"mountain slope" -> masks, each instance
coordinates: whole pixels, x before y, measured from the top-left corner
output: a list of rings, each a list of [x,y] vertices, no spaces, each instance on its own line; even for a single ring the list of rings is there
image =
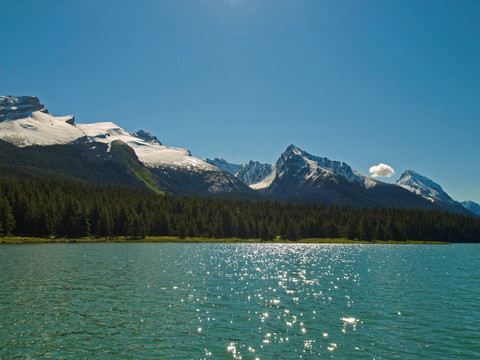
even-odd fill
[[[454,200],[443,190],[441,186],[430,179],[412,170],[407,170],[402,174],[400,178],[396,183],[399,186],[428,200],[443,209],[466,214],[471,215],[471,212],[467,210],[458,202]]]
[[[107,152],[107,145],[98,143],[78,144],[69,144],[46,146],[32,146],[20,148],[1,140],[0,141],[0,163],[4,174],[14,177],[39,178],[53,178],[69,180],[79,180],[103,184],[116,184],[149,189],[159,193],[168,186],[157,179],[153,177],[138,159],[133,151],[123,143],[115,143],[110,152]],[[144,168],[142,172],[138,170]]]
[[[462,206],[473,213],[478,216],[480,216],[480,204],[476,203],[472,201],[465,201],[461,202],[461,204]]]
[[[0,100],[0,139],[19,148],[29,148],[36,163],[29,161],[28,166],[50,171],[53,164],[42,159],[47,151],[51,157],[55,151],[65,151],[73,156],[72,149],[76,149],[81,159],[94,157],[107,162],[102,167],[111,166],[112,155],[116,155],[116,167],[120,162],[129,172],[130,176],[125,176],[124,171],[119,171],[116,180],[114,173],[107,172],[103,175],[98,173],[94,175],[79,164],[79,158],[71,158],[71,164],[79,167],[79,173],[90,173],[87,179],[80,175],[82,179],[102,182],[107,177],[114,183],[130,183],[134,186],[145,186],[155,191],[168,191],[176,194],[223,195],[258,197],[259,195],[233,176],[204,161],[194,157],[185,149],[163,146],[159,140],[147,131],[128,132],[111,122],[105,122],[89,124],[76,124],[74,116],[56,117],[50,114],[36,97],[22,96],[24,97],[2,96]],[[4,165],[18,165],[14,158],[4,159]],[[75,147],[58,148],[54,146],[79,144]],[[65,170],[69,176],[72,169],[67,166]],[[120,143],[126,144],[132,151],[122,147]],[[89,165],[96,170],[99,165],[96,161],[95,166]],[[131,176],[139,183],[132,182]],[[84,149],[93,150],[92,154]],[[46,150],[40,147],[51,148]]]
[[[435,205],[395,185],[384,183],[359,173],[351,168],[348,164],[312,155],[291,144],[273,166],[272,175],[264,179],[261,187],[257,185],[261,192],[272,198],[301,202],[316,202],[331,205],[335,204],[342,205],[348,205],[356,207],[371,206],[393,206],[409,208],[438,209]]]
[[[0,96],[0,170],[9,176],[38,177],[54,177],[104,183],[111,183],[146,188],[156,192],[169,192],[179,195],[193,195],[241,198],[268,198],[289,201],[360,206],[393,206],[410,208],[439,209],[472,214],[445,193],[438,184],[410,170],[403,174],[397,185],[385,183],[355,171],[346,163],[312,155],[293,145],[289,146],[274,165],[251,161],[244,165],[231,164],[222,159],[204,160],[193,157],[187,149],[164,146],[158,139],[147,131],[129,132],[111,122],[84,124],[76,123],[74,116],[54,117],[35,96]]]
[[[249,163],[241,165],[235,164],[230,163],[223,159],[219,158],[212,159],[214,160],[208,159],[205,160],[206,162],[219,168],[233,175],[238,179],[244,183],[255,189],[255,185],[261,182],[266,178],[272,174],[273,168],[271,164],[262,163],[257,161],[249,161]]]

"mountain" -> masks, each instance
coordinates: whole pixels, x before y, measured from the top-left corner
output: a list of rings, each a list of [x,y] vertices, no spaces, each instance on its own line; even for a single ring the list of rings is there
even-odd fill
[[[259,191],[269,197],[277,199],[299,202],[315,202],[330,205],[337,204],[357,207],[370,206],[393,206],[409,208],[422,208],[429,209],[436,208],[423,199],[397,186],[379,181],[359,173],[343,162],[333,161],[326,158],[312,155],[294,145],[290,145],[273,166],[272,174],[258,184],[254,184]]]
[[[430,201],[443,209],[456,212],[470,214],[460,203],[454,200],[442,189],[440,185],[436,183],[432,180],[412,170],[407,170],[402,174],[400,178],[396,183],[397,185]]]
[[[221,158],[210,159],[206,158],[205,161],[210,164],[218,168],[235,176],[236,176],[243,165],[236,164],[230,163],[225,160]]]
[[[58,117],[52,115],[35,96],[0,96],[0,177],[49,178],[118,184],[148,189],[158,193],[167,192],[179,195],[191,195],[261,199],[266,198],[285,201],[321,203],[327,205],[347,205],[355,207],[376,206],[448,210],[468,214],[473,214],[445,193],[439,185],[411,170],[406,171],[396,184],[388,184],[357,172],[346,163],[312,155],[291,144],[273,165],[252,161],[245,164],[232,164],[220,158],[203,160],[193,157],[187,149],[166,146],[147,131],[128,132],[112,122],[103,122],[87,124],[77,123],[73,115]]]
[[[358,207],[369,206],[395,206],[399,207],[444,210],[471,214],[445,193],[438,184],[409,170],[402,177],[398,184],[388,184],[355,171],[346,163],[312,155],[294,145],[290,145],[273,165],[251,161],[244,165],[232,164],[220,158],[206,161],[230,173],[259,192],[270,198],[298,202],[315,202],[330,205],[334,204]]]
[[[112,155],[113,144],[117,144],[116,148],[126,150],[119,144],[124,144],[131,150],[127,157],[122,157],[123,165],[140,183],[136,185],[144,186],[145,182],[139,174],[146,174],[157,191],[167,191],[176,194],[187,194],[242,197],[259,197],[254,191],[233,176],[204,161],[194,157],[185,149],[163,146],[159,140],[147,131],[128,132],[111,122],[104,122],[89,124],[77,124],[74,116],[55,117],[41,104],[38,98],[29,96],[0,96],[0,139],[19,148],[29,148],[28,153],[36,153],[31,157],[38,162],[26,161],[25,163],[30,169],[54,171],[55,164],[43,159],[44,152],[50,153],[45,159],[57,159],[51,152],[62,152],[77,156],[82,160],[89,159],[83,166],[77,161],[70,160],[81,167],[77,170],[78,179],[103,182],[102,177],[86,177],[78,174],[86,174],[90,173],[86,166],[93,168],[105,168],[104,161],[110,165],[113,160],[118,167],[120,159]],[[2,165],[19,165],[15,157],[24,158],[21,151],[9,158],[3,157]],[[130,182],[128,175],[124,180],[124,172],[119,172],[115,183]],[[93,155],[96,161],[91,162]],[[10,155],[16,152],[10,151]]]
[[[480,204],[476,203],[472,201],[463,201],[462,203],[461,201],[461,205],[468,210],[477,215],[480,216]]]
[[[250,186],[251,188],[256,189],[256,185],[272,174],[273,168],[271,164],[262,163],[257,161],[250,161],[249,163],[241,165],[235,164],[230,163],[223,159],[219,158],[215,158],[214,160],[206,159],[205,161],[233,175],[241,181],[246,184]]]
[[[158,193],[168,190],[168,185],[152,174],[138,159],[132,149],[123,143],[115,141],[111,145],[110,151],[107,151],[107,145],[99,143],[75,144],[65,144],[46,146],[39,146],[17,147],[0,139],[0,177],[19,177],[31,179],[42,179],[51,178],[67,180],[78,180],[103,184],[114,184],[149,189]]]

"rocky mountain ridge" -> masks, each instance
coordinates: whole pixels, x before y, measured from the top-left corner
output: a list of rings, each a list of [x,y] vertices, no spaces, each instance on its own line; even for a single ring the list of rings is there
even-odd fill
[[[232,164],[220,158],[203,160],[196,158],[186,149],[165,146],[154,136],[147,131],[129,132],[111,122],[103,122],[88,124],[77,123],[72,115],[60,117],[52,116],[37,97],[21,96],[1,96],[0,101],[0,139],[17,147],[55,146],[56,145],[69,146],[77,144],[79,156],[102,159],[107,162],[115,159],[140,182],[161,191],[190,195],[265,198],[301,202],[315,202],[329,205],[336,204],[358,207],[367,206],[394,206],[412,208],[440,209],[470,213],[444,193],[438,184],[410,170],[405,173],[397,184],[388,184],[355,171],[346,163],[312,155],[292,144],[280,156],[274,165],[251,161],[245,164]],[[112,158],[109,154],[114,143],[118,153],[123,155]],[[39,164],[29,162],[29,166],[44,167],[39,160]],[[9,166],[16,161],[3,157]],[[127,152],[121,144],[131,149]],[[13,155],[15,150],[7,147]]]

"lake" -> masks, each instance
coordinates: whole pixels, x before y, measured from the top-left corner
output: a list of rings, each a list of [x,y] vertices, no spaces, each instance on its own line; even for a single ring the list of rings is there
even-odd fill
[[[0,245],[0,358],[49,358],[222,359],[312,359],[320,358],[357,359],[476,359],[480,357],[480,244],[431,245],[229,244],[75,244]]]

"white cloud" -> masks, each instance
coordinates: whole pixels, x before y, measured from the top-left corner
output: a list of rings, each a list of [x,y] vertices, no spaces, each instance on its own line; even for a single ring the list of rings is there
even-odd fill
[[[378,163],[380,164],[370,167],[369,171],[372,177],[390,177],[395,174],[395,173],[394,169],[390,166],[382,163]]]

